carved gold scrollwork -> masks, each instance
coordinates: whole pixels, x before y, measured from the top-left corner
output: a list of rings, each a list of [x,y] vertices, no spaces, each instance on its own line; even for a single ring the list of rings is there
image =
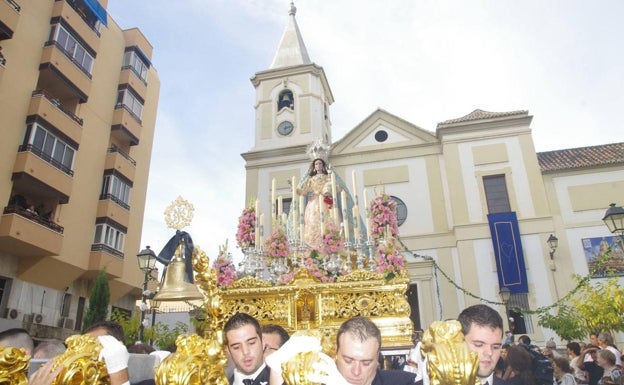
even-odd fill
[[[424,333],[421,348],[423,356],[427,358],[427,370],[430,380],[430,385],[478,385],[482,382],[477,378],[478,362],[478,358],[477,353],[470,351],[467,345],[464,341],[464,337],[461,331],[461,326],[459,322],[455,320],[449,321],[434,321]]]
[[[25,385],[28,383],[27,378],[30,356],[25,353],[24,349],[20,349],[11,347],[0,347],[0,384],[5,385]]]
[[[100,353],[103,348],[97,338],[88,334],[83,335],[74,335],[67,338],[65,342],[67,347],[66,351],[57,357],[53,369],[54,370],[60,366],[64,367],[52,383],[52,385],[88,384],[99,385],[109,384],[110,382],[106,367],[105,362],[99,358]]]
[[[221,354],[222,350],[220,344],[213,340],[204,339],[194,333],[193,335],[180,335],[176,340],[177,350],[162,361],[157,367],[155,373],[155,381],[157,385],[200,385],[204,384],[227,385],[228,382],[223,369],[227,360],[225,356]]]

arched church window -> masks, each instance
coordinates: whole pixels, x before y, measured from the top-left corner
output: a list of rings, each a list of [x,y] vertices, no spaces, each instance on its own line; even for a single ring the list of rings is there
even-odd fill
[[[397,216],[398,226],[401,226],[405,221],[407,217],[407,207],[405,203],[399,198],[395,196],[391,196],[390,198],[394,200],[396,202],[396,206]]]
[[[279,111],[284,108],[289,108],[294,109],[294,100],[292,91],[291,91],[287,89],[282,91],[281,91],[278,98],[278,106],[277,110]]]

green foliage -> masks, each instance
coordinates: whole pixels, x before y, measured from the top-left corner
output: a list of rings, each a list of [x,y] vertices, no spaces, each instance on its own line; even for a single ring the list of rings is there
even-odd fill
[[[110,291],[105,270],[101,270],[94,282],[94,284],[89,301],[88,307],[83,324],[83,332],[88,327],[96,322],[105,321],[108,315],[108,307],[110,299]]]
[[[608,331],[613,334],[624,330],[624,318],[620,315],[624,314],[624,288],[618,284],[618,277],[612,277],[591,282],[580,276],[573,276],[579,284],[579,290],[570,298],[568,303],[559,305],[558,315],[552,315],[546,310],[538,313],[539,325],[553,330],[563,339],[568,341],[584,339],[590,332],[601,331]]]
[[[174,344],[178,335],[188,333],[188,326],[181,322],[177,322],[175,327],[171,328],[163,323],[158,322],[152,327],[144,327],[143,336],[144,341],[153,341],[159,348],[164,349]],[[124,331],[126,345],[135,344],[138,340],[140,321],[140,312],[136,312],[132,317],[127,317],[124,313],[115,311],[111,316],[111,320],[119,323]],[[151,314],[145,315],[151,317]]]
[[[576,297],[571,300],[572,305],[580,318],[584,320],[587,332],[586,335],[591,331],[607,331],[613,334],[624,330],[624,302],[624,287],[619,286],[618,277],[613,277],[595,282],[594,285],[589,285]]]
[[[589,334],[586,332],[582,321],[575,312],[574,308],[565,305],[561,305],[557,315],[553,315],[547,312],[539,314],[539,325],[553,330],[564,340],[568,341],[583,340]]]
[[[135,313],[132,317],[128,317],[127,315],[120,311],[114,310],[111,315],[111,320],[116,322],[120,324],[124,332],[125,342],[124,340],[125,345],[135,344],[138,340],[138,333],[140,322],[140,313]],[[144,333],[145,339],[149,338],[149,332],[145,329]]]
[[[156,323],[153,329],[153,339],[155,344],[161,349],[165,349],[175,344],[175,340],[179,335],[188,333],[188,325],[181,322],[177,322],[174,328],[170,330],[169,326],[161,323]]]

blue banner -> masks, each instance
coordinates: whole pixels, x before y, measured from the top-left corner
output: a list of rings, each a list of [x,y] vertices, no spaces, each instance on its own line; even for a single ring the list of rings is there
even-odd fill
[[[515,212],[488,214],[488,218],[496,260],[499,287],[507,287],[513,293],[528,293],[528,288],[527,277],[517,217]]]

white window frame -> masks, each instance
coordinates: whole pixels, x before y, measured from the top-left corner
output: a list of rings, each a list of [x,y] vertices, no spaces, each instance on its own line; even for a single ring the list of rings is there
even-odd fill
[[[123,67],[131,67],[140,79],[147,85],[148,66],[140,57],[134,50],[124,52]]]
[[[133,114],[141,121],[142,115],[143,105],[140,101],[138,97],[132,93],[129,89],[120,89],[118,95],[117,103],[123,105],[129,111]]]
[[[91,76],[94,59],[92,55],[81,45],[75,37],[60,24],[57,24],[51,27],[53,28],[52,40],[56,42],[73,60],[77,65]]]
[[[104,223],[95,225],[94,239],[93,244],[102,244],[107,246],[113,249],[123,253],[125,242],[125,238],[126,234],[122,231],[106,223]]]
[[[130,196],[131,186],[126,182],[117,176],[113,174],[109,174],[104,176],[103,186],[101,195],[106,195],[108,194],[119,200],[129,206]]]
[[[61,140],[42,126],[37,123],[33,123],[31,126],[30,135],[28,139],[27,144],[31,145],[63,166],[70,170],[73,170],[74,159],[76,151],[73,147]],[[35,140],[38,133],[44,134],[42,146],[36,145]]]

